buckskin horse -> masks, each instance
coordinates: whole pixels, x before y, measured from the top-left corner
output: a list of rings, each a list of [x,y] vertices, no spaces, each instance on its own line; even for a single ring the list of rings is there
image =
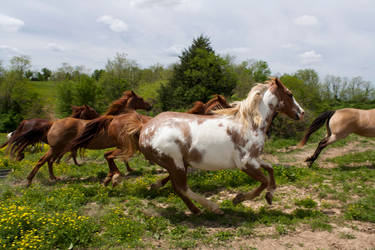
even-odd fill
[[[16,160],[21,161],[24,157],[24,151],[28,146],[37,144],[43,142],[48,144],[47,138],[47,134],[53,123],[54,122],[47,119],[36,118],[31,119],[23,120],[19,125],[16,130],[12,132],[5,143],[0,146],[2,148],[8,145],[7,151],[10,153],[11,158],[16,158]],[[72,111],[72,115],[69,117],[74,118],[87,120],[91,120],[100,116],[93,108],[87,105],[77,106],[71,104]],[[72,152],[72,156],[75,164],[79,165],[76,159],[76,152]],[[24,134],[30,135],[31,132],[35,135],[31,137]]]
[[[134,154],[126,156],[128,157],[123,157],[123,151],[132,146],[128,143],[134,144],[139,142],[123,139],[128,136],[126,133],[126,126],[129,113],[117,116],[104,116],[87,123],[82,133],[73,141],[71,150],[75,151],[81,148],[92,148],[94,144],[96,149],[104,149],[112,147],[116,147],[117,149],[106,152],[104,156],[108,164],[110,170],[103,182],[105,186],[112,181],[113,186],[117,185],[122,175],[115,163],[114,159],[119,158],[123,159],[129,171],[130,168],[128,161]],[[223,96],[219,95],[216,95],[206,103],[204,103],[199,101],[195,102],[193,108],[187,111],[186,113],[208,115],[214,110],[231,107]],[[169,179],[169,175],[152,186],[154,188],[165,185]],[[150,121],[153,118],[148,116],[137,114],[143,123]]]
[[[259,158],[264,146],[265,134],[275,112],[280,112],[296,120],[303,119],[304,111],[296,101],[290,90],[285,87],[279,79],[273,78],[264,84],[259,84],[252,88],[246,99],[240,102],[233,108],[215,111],[213,116],[203,116],[172,112],[165,112],[158,115],[147,123],[143,123],[140,117],[135,114],[129,114],[127,133],[134,136],[123,138],[135,140],[139,138],[139,149],[147,159],[153,161],[166,169],[169,173],[173,188],[193,213],[200,213],[200,209],[195,206],[191,199],[196,201],[208,210],[218,214],[223,213],[217,204],[193,192],[187,185],[187,166],[207,170],[232,169],[240,169],[251,177],[261,182],[260,186],[249,193],[239,194],[234,198],[233,203],[237,204],[245,200],[255,198],[267,187],[266,201],[271,204],[274,191],[276,187],[272,166]],[[127,153],[131,154],[138,148],[129,148]],[[265,169],[269,175],[268,179],[260,168]]]
[[[42,156],[30,173],[27,178],[27,186],[31,185],[32,180],[42,165],[48,162],[49,175],[51,180],[55,180],[59,179],[53,174],[53,163],[58,159],[62,157],[66,152],[70,151],[71,144],[75,137],[77,137],[83,130],[89,121],[72,118],[65,118],[55,121],[52,125],[47,134],[47,140],[50,146],[50,148],[45,155]],[[132,91],[125,91],[122,96],[122,97],[112,103],[104,116],[110,116],[118,115],[123,113],[132,112],[136,109],[141,109],[150,110],[152,106],[141,97],[136,94]],[[96,149],[94,144],[91,149]]]
[[[354,133],[361,136],[368,137],[375,137],[375,109],[368,110],[364,110],[351,108],[345,108],[334,111],[327,111],[318,116],[312,123],[307,130],[303,138],[298,146],[301,147],[305,145],[311,135],[326,123],[327,133],[326,137],[320,141],[315,151],[312,156],[308,157],[305,161],[308,162],[308,166],[310,167],[318,157],[322,150],[329,145],[335,142],[348,136],[349,134]]]

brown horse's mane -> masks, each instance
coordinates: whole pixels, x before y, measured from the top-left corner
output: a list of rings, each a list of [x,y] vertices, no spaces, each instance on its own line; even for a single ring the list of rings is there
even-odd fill
[[[204,103],[200,101],[196,101],[194,104],[194,106],[185,113],[194,114],[204,114],[205,110],[204,108],[205,104]]]
[[[191,109],[186,112],[186,113],[195,114],[212,114],[211,111],[218,109],[223,109],[231,107],[226,101],[224,97],[220,95],[216,94],[214,98],[210,99],[207,103],[204,103],[200,101],[196,101]]]
[[[108,109],[104,115],[117,115],[121,113],[123,109],[124,106],[126,106],[128,101],[133,94],[132,91],[125,91],[123,94],[123,96],[117,100],[113,101]]]

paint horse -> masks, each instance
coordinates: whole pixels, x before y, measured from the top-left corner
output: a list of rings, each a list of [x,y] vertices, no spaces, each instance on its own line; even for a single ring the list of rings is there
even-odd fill
[[[114,161],[117,158],[122,158],[129,171],[130,167],[128,162],[134,154],[123,157],[123,151],[130,147],[133,147],[132,144],[138,144],[138,142],[133,140],[124,140],[125,137],[128,137],[126,126],[129,113],[117,116],[104,116],[88,123],[81,134],[73,141],[71,150],[75,151],[81,148],[92,149],[94,144],[96,149],[104,149],[112,147],[116,147],[116,149],[106,152],[104,156],[108,164],[110,170],[103,182],[104,185],[108,185],[110,181],[114,186],[118,184],[122,175],[122,174],[117,167]],[[193,114],[212,114],[212,111],[218,109],[231,107],[226,101],[224,97],[217,94],[215,97],[209,100],[206,104],[199,101],[194,104],[193,108],[187,112]],[[169,175],[152,186],[154,188],[165,185],[169,180]],[[136,114],[138,116],[142,123],[146,123],[152,119],[152,117]]]
[[[36,118],[31,119],[23,120],[19,125],[16,130],[12,132],[5,143],[0,146],[2,148],[8,145],[8,150],[10,153],[11,158],[16,158],[16,160],[21,161],[24,157],[24,151],[28,146],[37,144],[42,142],[48,144],[47,138],[47,134],[53,123],[54,122],[47,119]],[[100,116],[93,108],[87,105],[79,106],[72,105],[72,115],[69,117],[74,118],[87,120],[91,120]],[[75,164],[78,165],[76,158],[76,152],[72,152],[72,156]],[[25,136],[25,134],[29,134],[31,133],[35,136]]]
[[[200,213],[200,211],[191,200],[195,200],[205,208],[217,214],[223,213],[217,204],[193,192],[187,185],[187,166],[207,170],[232,169],[240,169],[251,177],[261,182],[260,186],[249,193],[239,194],[234,198],[233,203],[237,204],[245,200],[255,198],[267,187],[266,201],[271,204],[274,191],[276,187],[272,166],[259,158],[264,146],[266,130],[275,112],[280,112],[296,120],[303,119],[304,111],[296,101],[290,90],[285,87],[278,78],[274,78],[264,84],[259,84],[252,88],[246,99],[240,102],[233,108],[215,111],[215,116],[203,116],[172,112],[165,112],[158,115],[144,125],[138,115],[133,115],[128,121],[128,134],[139,139],[139,149],[147,159],[153,161],[166,169],[169,173],[173,188],[193,213]],[[137,148],[129,148],[129,154],[131,154]],[[262,168],[268,172],[269,178],[262,172]]]
[[[42,156],[30,173],[27,178],[27,186],[31,185],[32,180],[38,171],[46,162],[48,163],[49,175],[51,180],[55,180],[59,179],[53,174],[53,163],[58,159],[62,157],[66,152],[70,151],[71,143],[77,136],[81,134],[85,127],[90,121],[72,118],[64,118],[54,122],[48,132],[47,136],[47,140],[50,146],[50,148],[45,155]],[[113,115],[118,115],[123,113],[134,112],[135,109],[141,109],[150,110],[152,106],[141,97],[136,94],[132,91],[125,91],[122,96],[122,97],[112,103],[104,116]],[[92,145],[92,149],[96,149],[96,145]]]
[[[312,156],[308,157],[305,161],[308,162],[308,166],[310,167],[318,157],[322,150],[329,145],[335,142],[348,136],[349,134],[354,133],[361,136],[370,137],[375,137],[375,109],[368,110],[364,110],[351,108],[346,108],[333,111],[329,111],[325,112],[320,115],[315,119],[307,130],[304,136],[299,145],[300,148],[305,145],[311,135],[326,123],[327,133],[326,137],[320,141],[315,151]]]

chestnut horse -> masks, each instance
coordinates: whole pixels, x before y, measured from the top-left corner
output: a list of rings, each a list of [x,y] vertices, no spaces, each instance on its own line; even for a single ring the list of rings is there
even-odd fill
[[[126,126],[124,126],[130,114],[124,114],[117,116],[104,116],[87,123],[86,127],[79,137],[78,137],[73,141],[71,150],[75,151],[80,148],[95,149],[103,149],[111,147],[116,147],[117,149],[106,152],[104,156],[107,161],[110,170],[103,183],[107,186],[110,181],[112,181],[113,186],[117,185],[122,175],[115,163],[114,159],[119,158],[123,159],[129,171],[130,168],[128,161],[133,155],[123,158],[121,153],[130,145],[126,143],[138,143],[134,141],[124,141],[123,137],[126,137]],[[213,110],[231,107],[226,101],[224,97],[219,95],[217,95],[205,104],[201,102],[195,102],[194,107],[187,112],[193,114],[212,114]],[[168,182],[169,178],[168,176],[152,186],[154,188],[165,185]],[[136,113],[140,120],[144,123],[148,122],[152,117],[141,115]]]
[[[231,105],[227,103],[226,99],[221,95],[216,95],[206,103],[204,103],[200,101],[195,102],[193,107],[185,113],[193,114],[208,115],[210,115],[214,113],[212,111],[219,109],[231,108],[232,107]]]
[[[81,134],[86,124],[91,121],[72,118],[65,118],[55,121],[52,125],[47,134],[47,140],[50,146],[50,148],[45,155],[41,157],[30,173],[27,178],[27,186],[31,184],[32,180],[39,169],[43,165],[47,162],[49,171],[50,179],[55,181],[57,178],[53,172],[53,163],[58,159],[62,157],[65,153],[69,151],[72,142],[74,138]],[[141,97],[137,95],[132,91],[125,91],[120,99],[113,102],[103,117],[118,115],[123,113],[132,112],[136,109],[141,109],[150,110],[152,106]],[[110,141],[106,144],[110,146]],[[93,150],[98,147],[93,146]],[[105,137],[107,135],[101,135]]]
[[[368,110],[364,110],[351,108],[345,108],[334,111],[329,111],[325,112],[320,115],[315,119],[307,130],[304,137],[300,142],[299,147],[301,147],[305,145],[311,135],[326,123],[327,133],[326,137],[320,141],[313,155],[304,160],[308,163],[309,168],[318,157],[322,150],[327,146],[337,141],[346,137],[352,133],[362,136],[369,137],[375,137],[375,109]]]
[[[166,169],[169,173],[173,188],[193,213],[200,213],[200,209],[195,206],[191,199],[196,201],[204,207],[217,214],[223,214],[218,205],[193,192],[187,185],[187,166],[207,170],[232,169],[240,169],[253,178],[261,182],[260,186],[251,192],[244,194],[238,194],[232,202],[236,204],[248,199],[252,199],[260,194],[267,187],[266,199],[268,203],[272,202],[273,193],[276,188],[272,165],[262,161],[259,157],[263,149],[265,140],[265,134],[275,112],[279,111],[296,120],[303,118],[304,111],[296,101],[290,90],[285,87],[278,78],[274,78],[264,84],[259,84],[252,88],[245,100],[238,102],[236,106],[230,109],[217,110],[213,116],[203,116],[172,112],[163,112],[144,124],[138,115],[133,115],[127,119],[127,134],[133,135],[133,139],[139,138],[139,149],[147,159],[153,161]],[[128,148],[128,152],[123,152],[130,155],[138,148]],[[260,168],[264,169],[270,174],[268,179]],[[128,139],[132,136],[123,138]]]
[[[23,120],[19,125],[16,130],[12,132],[10,136],[6,142],[0,146],[1,149],[7,145],[10,152],[11,159],[16,155],[16,160],[20,161],[25,157],[23,152],[29,145],[34,145],[41,142],[48,144],[47,139],[47,134],[53,122],[46,119],[36,118],[31,119]],[[71,105],[72,109],[72,114],[70,117],[79,119],[90,120],[96,118],[100,116],[93,108],[87,105],[79,106]],[[32,133],[36,135],[29,139],[23,135],[27,133]],[[72,151],[72,156],[74,161],[77,166],[76,153]]]

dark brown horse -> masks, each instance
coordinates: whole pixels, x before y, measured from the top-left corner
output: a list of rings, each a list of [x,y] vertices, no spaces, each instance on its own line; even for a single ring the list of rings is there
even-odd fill
[[[16,160],[21,161],[24,157],[24,151],[28,146],[43,142],[48,144],[47,138],[47,134],[53,123],[54,122],[46,119],[36,118],[24,120],[20,123],[16,130],[11,133],[11,135],[5,143],[0,146],[2,148],[8,145],[8,150],[10,153],[11,158],[15,158]],[[79,106],[72,105],[72,114],[70,117],[74,118],[87,120],[91,120],[100,116],[93,108],[87,105]],[[35,134],[30,141],[24,135],[28,133],[32,133]],[[78,165],[76,159],[76,155],[75,151],[72,155],[74,162]]]
[[[110,171],[104,181],[105,186],[111,181],[114,186],[117,185],[122,175],[116,166],[114,160],[116,158],[122,158],[124,161],[128,169],[130,168],[128,162],[133,155],[126,157],[122,157],[122,152],[133,145],[127,144],[130,142],[123,139],[127,136],[125,132],[127,129],[125,125],[130,114],[125,114],[118,116],[104,116],[87,123],[87,124],[82,134],[73,141],[71,150],[78,150],[79,148],[98,149],[103,149],[111,147],[116,147],[116,149],[109,151],[104,154],[105,159],[107,160]],[[207,115],[212,113],[213,110],[231,107],[226,101],[224,97],[219,95],[217,95],[206,103],[198,102],[195,103],[193,108],[186,113]],[[169,181],[169,176],[168,176],[152,186],[154,188],[165,185]],[[153,118],[152,117],[141,115],[134,112],[144,124]],[[136,143],[138,142],[131,141],[131,143]],[[123,144],[125,140],[127,143]]]
[[[158,115],[145,124],[135,115],[127,119],[127,138],[139,139],[139,149],[147,159],[152,161],[165,168],[168,172],[175,191],[193,213],[199,213],[200,209],[190,200],[194,200],[204,207],[213,212],[219,214],[223,213],[217,204],[195,193],[188,187],[187,178],[187,168],[190,167],[207,170],[232,169],[239,169],[262,184],[259,187],[248,193],[239,193],[233,200],[234,204],[257,197],[267,187],[266,199],[268,203],[272,203],[272,199],[276,186],[272,166],[260,159],[265,140],[265,134],[275,112],[281,112],[296,120],[304,118],[304,111],[295,100],[290,90],[285,87],[276,77],[265,84],[259,84],[252,88],[246,99],[238,103],[234,108],[215,111],[215,116],[204,116],[173,112],[165,112]],[[131,155],[136,148],[124,153],[124,155]],[[268,172],[269,178],[263,173],[262,168]]]
[[[55,180],[58,178],[54,175],[52,166],[54,162],[65,154],[71,148],[71,144],[74,138],[81,134],[86,125],[90,121],[71,118],[66,118],[55,121],[52,125],[47,134],[47,140],[50,146],[50,148],[46,154],[42,156],[36,165],[27,177],[28,185],[30,185],[35,175],[43,164],[48,163],[49,174],[51,180]],[[136,109],[140,109],[151,110],[151,105],[132,91],[125,91],[122,97],[112,103],[104,117],[118,115],[122,113],[132,112]],[[106,145],[110,145],[110,143],[105,141]]]

